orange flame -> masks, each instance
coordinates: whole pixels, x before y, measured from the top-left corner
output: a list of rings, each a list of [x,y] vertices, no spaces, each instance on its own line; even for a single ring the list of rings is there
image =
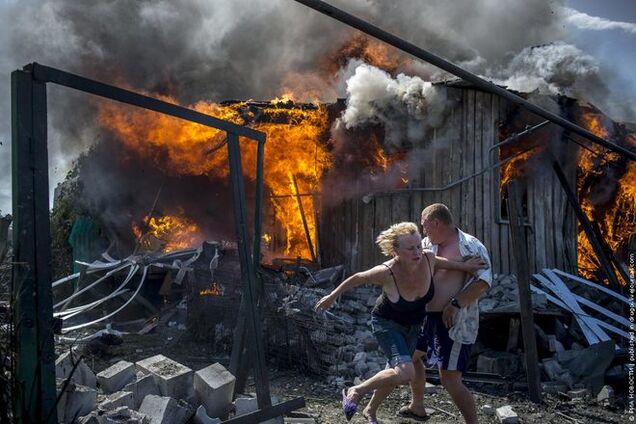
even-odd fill
[[[241,124],[248,118],[262,122],[252,123],[252,127],[267,134],[265,149],[264,171],[266,187],[273,196],[289,196],[274,198],[272,202],[276,221],[283,227],[286,239],[284,254],[309,258],[309,252],[300,215],[298,213],[289,183],[289,175],[295,175],[302,193],[311,193],[317,189],[321,176],[331,163],[331,158],[324,143],[319,143],[319,138],[329,128],[326,108],[322,106],[310,107],[294,107],[289,94],[259,110],[267,119],[257,119],[246,102],[224,105],[205,102],[200,102],[190,107],[200,112]],[[143,110],[132,109],[109,103],[100,105],[98,120],[101,124],[112,131],[127,147],[136,151],[172,175],[207,175],[226,178],[229,173],[227,149],[221,147],[224,141],[224,133],[216,129]],[[254,179],[256,167],[256,144],[244,140],[241,144],[243,169],[247,178]],[[302,201],[312,238],[315,242],[314,202],[311,196],[303,196]]]
[[[217,282],[213,282],[210,287],[206,287],[200,290],[199,294],[202,296],[219,296],[223,295],[223,287]]]
[[[153,244],[148,238],[150,236],[159,242],[163,251],[168,252],[189,247],[200,243],[205,240],[198,226],[194,223],[183,217],[167,215],[169,216],[152,217],[148,220],[148,216],[144,217],[144,222],[148,222],[148,229],[145,235],[139,226],[133,223],[133,232],[138,239],[141,239],[141,245],[147,248],[151,248]]]
[[[579,176],[577,182],[578,195],[584,212],[590,220],[597,223],[604,240],[614,253],[619,252],[636,232],[636,164],[630,161],[625,165],[624,172],[619,176],[615,187],[605,187],[605,182],[602,178],[608,169],[620,168],[621,156],[612,152],[607,152],[597,155],[586,149],[579,149],[578,166]],[[590,242],[582,228],[579,225],[577,237],[577,263],[580,275],[589,278],[594,278],[594,272],[598,267],[598,260]],[[609,128],[610,122],[602,114],[586,111],[581,117],[582,125],[596,135],[606,139],[611,135]],[[594,188],[598,191],[608,189],[614,189],[611,198],[596,202],[586,183],[591,179],[599,179]],[[636,134],[626,136],[627,143],[636,146]],[[624,261],[627,258],[618,258]]]

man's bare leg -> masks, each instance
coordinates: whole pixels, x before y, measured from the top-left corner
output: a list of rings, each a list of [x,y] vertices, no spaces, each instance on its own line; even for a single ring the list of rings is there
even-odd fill
[[[425,354],[423,351],[416,350],[413,356],[413,363],[415,375],[414,376],[410,383],[411,391],[411,402],[407,408],[416,415],[423,416],[426,414],[424,403],[424,398],[426,383],[426,369],[422,361]]]
[[[440,379],[443,386],[446,389],[463,416],[466,424],[477,424],[478,422],[475,401],[473,395],[464,384],[462,380],[462,373],[458,371],[440,370]]]

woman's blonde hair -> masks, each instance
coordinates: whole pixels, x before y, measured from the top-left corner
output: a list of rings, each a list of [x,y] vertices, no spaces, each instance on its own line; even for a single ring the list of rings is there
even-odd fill
[[[403,235],[420,234],[416,224],[411,222],[401,222],[390,226],[389,228],[381,232],[376,239],[376,243],[379,247],[383,255],[388,256],[395,256],[396,252],[395,249],[397,246],[397,240],[399,236]]]

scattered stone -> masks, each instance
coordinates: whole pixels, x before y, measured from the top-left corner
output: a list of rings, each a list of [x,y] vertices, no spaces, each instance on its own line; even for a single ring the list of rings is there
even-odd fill
[[[75,422],[78,418],[88,414],[95,409],[97,398],[97,390],[70,382],[67,386],[59,401],[57,408],[58,421],[61,423],[70,423]],[[65,381],[66,380],[57,380],[57,392],[59,396]]]
[[[578,389],[576,390],[571,390],[567,392],[567,395],[573,400],[582,400],[590,396],[589,390],[585,389]]]
[[[565,350],[564,346],[558,341],[556,336],[554,335],[548,335],[548,343],[549,351],[552,352],[561,352]]]
[[[574,379],[574,383],[580,383],[592,393],[598,393],[604,385],[605,373],[612,362],[615,354],[615,342],[612,340],[597,343],[583,350],[569,350],[561,352],[557,352],[555,356],[563,369],[567,369]]]
[[[542,362],[544,370],[549,378],[554,381],[564,372],[559,363],[555,359],[549,358],[545,358]]]
[[[614,390],[611,386],[607,385],[605,385],[597,395],[597,401],[600,403],[609,403],[613,400],[614,396]]]
[[[195,424],[220,424],[222,421],[218,418],[211,418],[207,415],[205,407],[202,405],[197,408],[194,418],[193,419],[193,420]]]
[[[504,352],[489,351],[491,352],[485,352],[478,357],[477,364],[477,370],[480,372],[493,373],[504,377],[512,375],[519,371],[520,362],[519,357],[515,354]]]
[[[284,423],[287,424],[314,424],[316,423],[315,419],[311,418],[303,417],[285,417],[284,419]]]
[[[215,363],[194,373],[194,391],[197,399],[204,407],[208,416],[225,418],[229,412],[232,401],[234,387],[236,379],[228,370],[219,363]]]
[[[510,405],[507,405],[496,409],[496,414],[498,418],[500,423],[505,424],[517,424],[519,421],[519,416],[515,413]]]
[[[236,416],[244,415],[258,410],[258,406],[257,399],[252,397],[241,397],[234,400],[235,412]],[[276,417],[263,422],[260,424],[284,424],[283,417]],[[272,396],[272,406],[278,403],[277,397]]]
[[[62,379],[64,380],[71,376],[71,381],[77,384],[95,389],[97,388],[96,377],[92,370],[82,361],[80,361],[72,375],[71,374],[75,362],[79,359],[77,353],[69,350],[63,353],[57,358],[55,363],[56,375],[56,379]]]
[[[97,381],[104,394],[113,393],[122,389],[127,384],[134,380],[136,376],[134,364],[123,360],[121,360],[103,371],[97,374]]]
[[[149,417],[142,413],[129,408],[124,406],[122,406],[114,410],[106,412],[103,416],[104,420],[103,423],[108,424],[120,424],[118,423],[127,424],[150,424],[151,422]]]
[[[148,395],[143,401],[138,411],[148,416],[150,420],[150,424],[183,424],[191,418],[194,412],[193,407],[182,401],[179,402],[172,398],[153,395]]]
[[[151,374],[159,387],[159,391],[162,396],[167,396],[188,401],[192,400],[194,396],[193,383],[193,371],[189,368],[163,355],[158,355],[136,362],[136,368],[146,374]]]
[[[145,375],[141,374],[141,376],[138,375],[137,380],[125,386],[123,390],[127,391],[132,392],[134,400],[134,405],[133,409],[138,409],[140,406],[144,398],[149,394],[160,395],[159,388],[154,378],[151,374]]]
[[[541,385],[542,392],[546,393],[551,394],[565,393],[568,389],[567,385],[561,382],[554,381],[550,381],[548,382],[542,382]]]
[[[131,409],[136,409],[133,393],[128,391],[119,391],[109,395],[102,403],[101,401],[100,408],[107,410],[112,410],[122,406],[125,406]]]
[[[495,408],[492,406],[488,404],[483,404],[480,409],[483,413],[489,416],[494,416],[496,413]]]

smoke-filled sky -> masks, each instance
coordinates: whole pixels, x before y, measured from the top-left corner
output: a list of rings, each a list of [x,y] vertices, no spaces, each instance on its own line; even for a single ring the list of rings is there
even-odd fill
[[[328,102],[346,94],[344,80],[353,73],[353,69],[336,70],[326,61],[356,32],[291,0],[159,0],[86,2],[65,0],[0,0],[0,212],[7,213],[11,211],[10,156],[10,73],[28,63],[37,62],[110,83],[125,85],[137,91],[170,95],[186,106],[199,100],[270,99],[291,90]],[[516,89],[563,93],[592,101],[616,119],[635,121],[636,83],[631,79],[636,63],[636,11],[631,0],[596,2],[589,0],[512,0],[505,3],[488,0],[400,0],[330,0],[331,4],[342,8],[470,70]],[[73,159],[99,137],[94,115],[94,103],[88,96],[53,87],[48,90],[49,105],[50,187],[62,181]],[[428,65],[410,62],[401,71],[424,78],[443,77]]]

